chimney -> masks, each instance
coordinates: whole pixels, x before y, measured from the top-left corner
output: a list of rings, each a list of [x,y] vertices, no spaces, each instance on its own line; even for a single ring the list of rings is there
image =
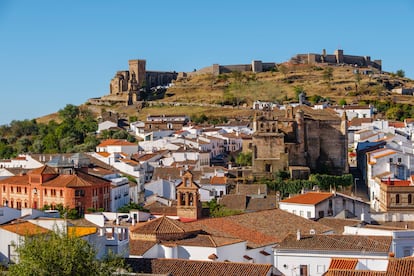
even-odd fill
[[[297,231],[297,236],[296,240],[299,240],[297,241],[301,240],[301,233],[299,228]]]

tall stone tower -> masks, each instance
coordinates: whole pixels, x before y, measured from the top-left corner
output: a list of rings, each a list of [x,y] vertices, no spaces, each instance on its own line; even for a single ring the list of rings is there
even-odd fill
[[[138,86],[141,87],[145,85],[146,75],[146,60],[129,60],[129,73],[132,77],[133,74],[135,74],[136,80],[138,82]]]
[[[193,181],[193,176],[190,171],[186,171],[182,176],[182,182],[176,187],[177,195],[177,216],[183,219],[187,219],[196,220],[201,217],[201,212],[202,208],[200,198],[199,190],[200,186]]]

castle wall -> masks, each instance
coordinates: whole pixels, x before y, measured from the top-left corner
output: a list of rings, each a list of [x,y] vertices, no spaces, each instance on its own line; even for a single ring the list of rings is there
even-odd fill
[[[147,88],[159,86],[163,86],[167,85],[177,78],[178,74],[175,72],[167,72],[151,71],[147,71],[146,74],[145,83]]]
[[[357,64],[359,66],[370,66],[379,70],[383,69],[382,68],[382,60],[377,60],[371,61],[370,56],[362,56],[344,55],[343,50],[337,49],[339,50],[335,50],[333,55],[327,55],[324,49],[322,54],[309,53],[307,54],[298,54],[291,58],[290,62],[294,64],[307,64],[305,63],[312,64],[317,63],[340,64],[344,64],[353,65]]]
[[[229,73],[237,71],[241,72],[252,71],[252,65],[250,64],[241,64],[239,65],[221,65],[220,68],[220,74],[223,73]]]

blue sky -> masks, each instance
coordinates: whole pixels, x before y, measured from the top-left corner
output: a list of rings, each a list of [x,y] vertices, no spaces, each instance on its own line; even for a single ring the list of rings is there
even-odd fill
[[[395,72],[400,69],[404,70],[407,77],[414,78],[413,30],[414,24],[414,0],[395,0],[337,1],[333,0],[245,1],[236,0],[182,1],[155,0],[147,1],[130,1],[32,0],[0,0],[0,124],[6,124],[13,120],[31,119],[57,111],[67,104],[82,104],[89,98],[108,94],[110,80],[118,70],[128,70],[128,59],[146,59],[148,70],[190,71],[216,63],[225,64],[238,64],[249,63],[254,59],[270,62],[284,62],[297,53],[321,53],[323,48],[330,54],[337,48],[343,49],[345,54],[358,55],[369,55],[373,59],[382,59],[383,70]]]

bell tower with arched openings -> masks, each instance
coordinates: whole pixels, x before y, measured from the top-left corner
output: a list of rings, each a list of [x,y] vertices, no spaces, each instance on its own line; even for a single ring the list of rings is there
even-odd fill
[[[194,182],[192,173],[190,171],[186,171],[182,176],[182,182],[176,187],[177,195],[177,216],[184,219],[191,219],[196,220],[201,217],[201,210],[202,210],[199,191],[199,185]]]

